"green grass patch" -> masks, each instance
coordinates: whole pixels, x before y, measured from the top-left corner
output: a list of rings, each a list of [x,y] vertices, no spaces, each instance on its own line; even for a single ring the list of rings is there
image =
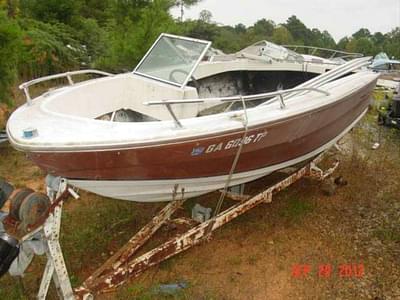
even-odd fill
[[[137,212],[134,204],[122,201],[115,201],[94,196],[90,201],[75,200],[70,201],[83,201],[72,210],[64,209],[62,220],[63,226],[61,236],[61,242],[68,267],[72,271],[71,274],[78,272],[88,264],[88,261],[100,262],[110,255],[110,253],[121,246],[134,234],[135,230],[126,230],[135,222]],[[80,281],[75,278],[74,286]],[[84,198],[89,195],[83,195]]]
[[[314,207],[312,204],[304,200],[292,199],[293,200],[289,200],[287,206],[286,206],[280,210],[280,215],[290,220],[291,221],[296,221],[300,219],[309,213],[313,211]]]
[[[0,285],[0,299],[15,300],[23,300],[28,299],[24,294],[23,289],[17,278],[8,277],[8,278],[3,279]]]
[[[147,287],[139,283],[135,283],[118,291],[116,299],[124,299],[147,300],[161,300],[166,299],[164,300],[171,299],[177,300],[194,299],[190,294],[190,286],[185,289],[181,289],[174,291],[168,292],[164,292],[159,289],[159,284],[154,285],[149,287]]]
[[[381,228],[374,231],[374,236],[384,242],[400,242],[400,231],[398,231],[391,229],[383,228]]]

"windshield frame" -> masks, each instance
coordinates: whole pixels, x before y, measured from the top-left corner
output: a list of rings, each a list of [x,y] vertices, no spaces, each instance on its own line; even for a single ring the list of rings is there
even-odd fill
[[[173,85],[182,88],[184,88],[192,77],[194,72],[206,54],[212,43],[209,41],[191,38],[174,35],[170,34],[162,33],[153,44],[134,69],[132,73],[141,76],[161,82]],[[162,38],[164,37],[188,41],[198,43],[205,45],[203,50],[196,61],[185,79],[182,84],[165,79],[154,76],[137,71],[143,64]]]

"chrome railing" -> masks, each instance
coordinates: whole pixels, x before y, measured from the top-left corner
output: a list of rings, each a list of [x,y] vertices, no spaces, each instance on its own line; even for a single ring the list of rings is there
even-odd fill
[[[365,56],[361,53],[355,53],[349,52],[333,49],[319,47],[300,45],[283,45],[283,47],[290,49],[296,52],[299,49],[306,49],[311,51],[312,52],[308,54],[310,55],[314,55],[317,51],[327,52],[331,53],[329,59],[336,58],[334,57],[343,58],[350,58],[354,59],[355,58],[359,58]]]
[[[67,78],[69,84],[73,86],[74,82],[72,79],[72,76],[86,74],[92,74],[108,76],[113,76],[114,74],[109,73],[97,70],[87,69],[89,70],[81,70],[68,72],[52,75],[41,77],[21,84],[19,87],[20,90],[23,90],[27,100],[28,105],[32,105],[32,100],[30,95],[29,92],[29,87],[30,87],[39,83],[60,78]]]
[[[242,96],[220,97],[210,98],[192,99],[170,100],[152,101],[144,102],[143,104],[148,106],[157,105],[165,105],[167,109],[171,115],[175,123],[178,128],[182,128],[183,126],[174,112],[171,105],[180,104],[192,104],[210,102],[221,102],[250,101],[261,100],[267,98],[273,98],[269,101],[263,102],[263,104],[275,102],[275,101],[279,100],[281,109],[285,109],[286,105],[284,101],[283,95],[290,94],[296,92],[317,92],[329,96],[329,92],[325,91],[321,89],[310,87],[299,87],[295,88],[289,89],[253,95]]]
[[[326,91],[319,88],[327,83],[360,69],[370,64],[371,57],[361,57],[345,63],[302,84],[292,89],[280,90],[272,92],[253,95],[213,98],[191,99],[171,100],[151,101],[142,103],[145,105],[165,105],[172,117],[177,127],[182,129],[182,125],[170,105],[179,104],[183,104],[213,102],[221,102],[248,101],[259,100],[267,98],[272,98],[261,103],[260,106],[269,104],[279,100],[281,109],[284,109],[286,106],[283,95],[287,95],[286,100],[296,96],[300,96],[312,91],[327,95],[331,95]]]
[[[362,69],[370,64],[371,57],[361,57],[363,58],[358,58],[350,61],[335,68],[314,78],[299,85],[298,88],[302,88],[306,87],[311,88],[319,88],[327,83],[338,79],[342,77]],[[289,98],[303,94],[304,92],[291,93],[287,98]]]

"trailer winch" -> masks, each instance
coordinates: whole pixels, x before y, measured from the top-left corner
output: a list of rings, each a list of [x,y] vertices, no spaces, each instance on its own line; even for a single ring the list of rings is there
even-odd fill
[[[41,222],[47,215],[51,205],[49,197],[42,193],[36,192],[29,188],[23,188],[17,189],[5,180],[0,178],[0,267],[0,278],[8,271],[12,274],[19,275],[24,272],[34,254],[43,254],[43,242],[40,235],[33,235],[29,238],[22,237],[29,235],[32,230],[39,226]],[[17,262],[15,258],[20,258]]]

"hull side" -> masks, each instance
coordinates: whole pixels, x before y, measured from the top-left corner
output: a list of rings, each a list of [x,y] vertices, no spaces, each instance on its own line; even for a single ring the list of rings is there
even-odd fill
[[[104,196],[112,198],[140,202],[148,202],[171,201],[173,198],[173,192],[176,186],[178,191],[184,190],[184,197],[189,198],[199,196],[203,194],[223,188],[227,179],[227,175],[223,176],[217,176],[183,179],[161,180],[144,180],[134,181],[128,180],[118,181],[96,180],[69,180],[69,183],[79,188]],[[294,165],[307,160],[325,151],[331,147],[341,138],[353,128],[359,120],[363,117],[367,110],[366,108],[349,126],[333,139],[324,145],[305,155],[282,163],[251,171],[234,174],[231,181],[231,186],[248,182],[260,178],[278,170]]]
[[[162,145],[148,145],[143,147],[102,151],[58,152],[28,153],[32,160],[44,170],[51,174],[78,180],[154,180],[183,179],[203,177],[223,176],[228,173],[243,135],[243,131],[201,138]],[[268,123],[254,128],[250,128],[238,163],[235,172],[242,173],[281,164],[306,155],[327,144],[352,124],[363,112],[368,107],[370,94],[374,85],[374,82],[353,94],[334,103],[306,113],[272,123]]]

